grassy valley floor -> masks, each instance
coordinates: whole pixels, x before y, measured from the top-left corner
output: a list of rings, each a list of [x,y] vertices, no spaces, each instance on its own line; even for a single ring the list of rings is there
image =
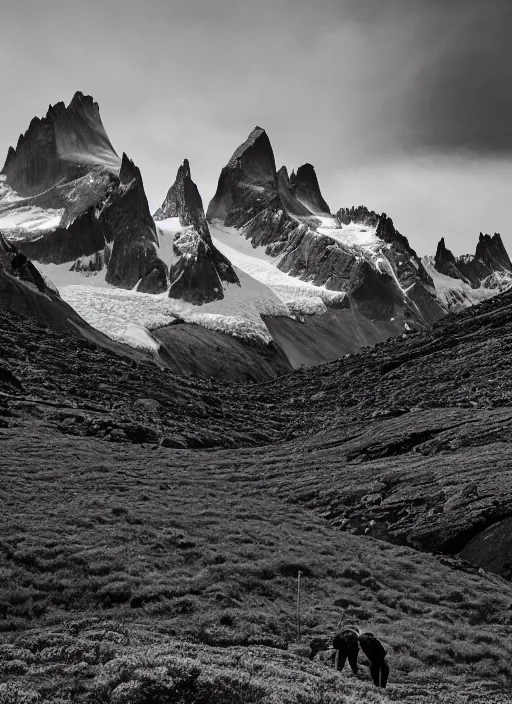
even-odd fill
[[[313,509],[283,494],[283,487],[298,483],[295,475],[307,449],[301,441],[284,447],[215,451],[174,450],[153,446],[116,445],[91,438],[51,435],[42,420],[20,421],[16,433],[0,430],[2,527],[0,546],[1,583],[0,604],[2,702],[17,702],[17,687],[39,695],[25,701],[144,702],[154,701],[313,702],[377,702],[381,701],[512,702],[508,689],[512,674],[512,583],[459,561],[339,530]],[[303,645],[315,635],[332,636],[340,624],[351,622],[377,633],[388,646],[392,674],[386,694],[374,691],[365,667],[362,681],[303,659],[308,649],[296,644],[295,600],[297,570],[302,572]],[[310,475],[301,474],[303,483],[314,482],[316,472],[326,482],[330,464],[327,456],[323,466],[311,466]],[[143,699],[144,687],[162,688],[162,699]]]

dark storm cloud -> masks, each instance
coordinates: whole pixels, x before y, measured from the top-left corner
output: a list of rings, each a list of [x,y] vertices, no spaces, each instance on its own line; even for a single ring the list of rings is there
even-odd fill
[[[512,1],[506,0],[362,0],[347,3],[345,15],[371,32],[375,31],[374,59],[391,60],[396,69],[401,64],[407,65],[399,91],[394,97],[396,104],[386,100],[385,92],[388,85],[375,85],[376,99],[386,106],[386,115],[394,122],[381,130],[382,144],[387,139],[400,142],[404,147],[431,150],[459,150],[492,155],[512,154]]]
[[[431,55],[428,64],[420,68],[414,99],[406,114],[410,122],[411,143],[434,149],[466,149],[474,152],[503,154],[512,152],[512,4],[508,2],[496,2],[485,0],[483,2],[460,4],[460,16],[452,11],[448,16],[449,26],[440,26],[439,35],[442,41],[437,52]]]

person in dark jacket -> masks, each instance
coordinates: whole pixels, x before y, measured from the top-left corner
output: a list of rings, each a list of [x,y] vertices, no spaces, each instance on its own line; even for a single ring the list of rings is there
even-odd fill
[[[338,651],[337,665],[337,669],[340,673],[344,668],[347,658],[353,673],[356,675],[358,674],[358,657],[359,647],[358,636],[359,632],[357,628],[350,626],[345,628],[333,638],[333,648]]]
[[[389,666],[386,660],[386,651],[381,642],[377,639],[373,633],[366,632],[359,635],[359,644],[363,652],[370,661],[370,672],[375,685],[385,688],[387,683],[389,672]]]

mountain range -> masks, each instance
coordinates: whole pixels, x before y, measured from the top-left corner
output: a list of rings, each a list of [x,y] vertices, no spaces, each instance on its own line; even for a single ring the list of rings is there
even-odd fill
[[[363,206],[337,209],[334,215],[323,197],[313,165],[306,163],[290,173],[285,166],[277,169],[271,143],[264,129],[257,126],[236,150],[221,171],[216,192],[205,213],[186,158],[161,207],[151,216],[140,171],[124,153],[120,159],[104,129],[98,106],[91,97],[77,92],[70,103],[50,106],[44,119],[34,118],[16,146],[9,149],[0,178],[0,231],[6,242],[27,257],[46,278],[53,281],[63,298],[93,327],[118,342],[149,350],[159,362],[181,372],[210,374],[222,378],[262,380],[291,369],[326,362],[398,334],[427,328],[448,313],[489,298],[507,288],[512,281],[512,265],[499,235],[480,235],[474,256],[454,257],[441,237],[435,257],[419,258],[387,214],[379,214]],[[196,347],[209,364],[192,365],[190,351]]]

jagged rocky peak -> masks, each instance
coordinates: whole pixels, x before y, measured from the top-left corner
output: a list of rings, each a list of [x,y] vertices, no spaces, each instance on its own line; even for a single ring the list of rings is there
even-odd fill
[[[289,177],[285,166],[281,167],[277,174],[277,186],[280,202],[276,207],[281,208],[285,213],[293,218],[310,218],[316,215],[330,215],[330,209],[322,196],[314,168],[311,164],[305,164],[296,171],[292,171]]]
[[[124,152],[119,176],[121,187],[111,198],[109,206],[102,211],[100,218],[106,241],[113,241],[112,249],[108,264],[106,281],[114,286],[131,289],[135,286],[143,292],[159,293],[167,289],[167,267],[158,257],[157,253],[159,242],[155,224],[151,216],[140,171]]]
[[[367,208],[366,206],[361,205],[359,206],[354,206],[340,209],[336,214],[338,220],[342,225],[346,225],[353,223],[365,225],[371,228],[376,228],[380,220],[381,216],[374,211]]]
[[[123,152],[119,174],[120,183],[127,185],[132,183],[135,181],[143,187],[141,173],[139,169],[131,159]]]
[[[158,257],[158,236],[149,208],[140,171],[125,153],[121,160],[113,148],[102,123],[98,105],[91,96],[77,92],[67,107],[62,101],[50,107],[45,117],[32,119],[27,131],[20,137],[16,149],[10,148],[4,169],[5,199],[0,201],[0,215],[6,211],[17,216],[19,224],[14,233],[7,232],[7,237],[13,239],[26,256],[42,264],[69,264],[70,270],[90,273],[106,267],[106,282],[119,287],[130,289],[136,286],[143,291],[157,293],[168,290],[168,269]],[[18,200],[12,198],[13,189],[26,198]],[[34,221],[41,236],[33,237]]]
[[[210,237],[208,226],[204,212],[202,200],[196,184],[192,180],[189,162],[186,158],[178,170],[175,182],[170,188],[162,205],[154,215],[154,220],[162,220],[167,218],[178,217],[182,226],[186,226],[191,225],[201,234],[209,239]]]
[[[442,237],[439,242],[437,246],[434,262],[436,269],[442,273],[446,273],[442,270],[445,269],[448,264],[455,265],[455,257],[451,251],[447,248],[444,237]]]
[[[16,150],[11,146],[9,146],[7,155],[1,172],[0,172],[2,175],[6,175],[9,165],[15,156],[16,154]]]
[[[209,222],[218,219],[228,226],[242,227],[259,213],[272,204],[277,197],[277,178],[274,154],[267,134],[262,128],[256,127],[251,133],[245,142],[237,148],[228,162],[221,172],[216,193],[209,205],[207,212],[207,218]]]
[[[434,261],[435,269],[441,273],[456,279],[460,279],[474,288],[478,288],[482,286],[490,288],[499,288],[510,283],[512,279],[512,263],[502,241],[500,234],[496,233],[492,236],[480,233],[476,248],[475,255],[464,255],[456,257],[446,246],[444,238],[441,239],[438,245]]]
[[[224,284],[239,284],[239,280],[229,260],[221,254],[213,244],[204,212],[202,201],[196,184],[192,181],[189,162],[186,158],[178,170],[175,182],[168,192],[163,204],[154,216],[157,221],[175,217],[179,218],[184,230],[173,237],[173,252],[176,258],[170,270],[169,297],[182,299],[197,305],[224,298]]]
[[[270,141],[264,129],[260,127],[256,126],[245,141],[234,152],[227,165],[229,167],[242,169],[245,172],[265,178],[276,176],[276,166],[273,152]]]
[[[302,203],[307,206],[310,211],[315,214],[330,214],[330,208],[322,196],[314,167],[311,164],[307,163],[298,168],[296,173],[292,171],[290,179],[290,184],[293,195]]]
[[[471,283],[461,272],[457,265],[457,261],[451,250],[447,248],[444,237],[442,237],[438,243],[434,260],[434,266],[437,271],[452,278],[459,279],[470,285]]]
[[[33,118],[26,132],[19,137],[16,148],[10,147],[2,172],[10,186],[22,196],[31,196],[43,192],[58,180],[72,180],[82,175],[94,167],[103,167],[116,172],[119,168],[119,158],[108,137],[101,120],[98,104],[90,97],[78,91],[67,107],[61,102],[49,106],[46,116],[42,118]]]
[[[492,236],[480,232],[475,254],[475,258],[480,259],[487,264],[496,268],[502,268],[512,272],[512,263],[506,250],[500,234],[496,233]]]

